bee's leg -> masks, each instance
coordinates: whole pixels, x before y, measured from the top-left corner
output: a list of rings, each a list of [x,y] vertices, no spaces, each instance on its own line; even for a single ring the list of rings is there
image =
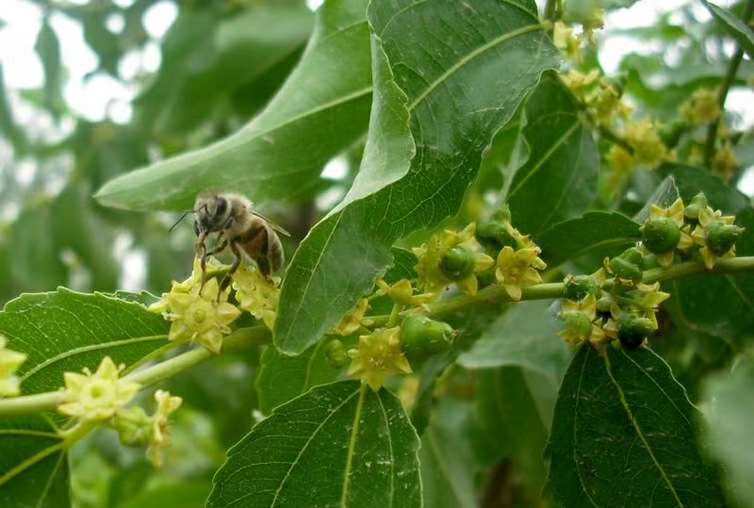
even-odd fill
[[[202,280],[199,292],[200,295],[206,281],[206,244],[207,232],[201,232],[198,237],[195,244],[195,251],[197,256],[200,257],[200,264],[202,272]]]
[[[229,270],[223,279],[220,285],[218,295],[218,302],[220,297],[223,292],[230,284],[232,279],[232,275],[236,272],[240,265],[242,259],[242,255],[240,251],[237,242],[231,239],[230,244],[231,251],[233,252],[234,258],[233,262]]]

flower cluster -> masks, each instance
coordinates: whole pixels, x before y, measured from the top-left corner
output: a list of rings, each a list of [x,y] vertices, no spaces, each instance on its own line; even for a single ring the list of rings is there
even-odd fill
[[[567,277],[564,282],[566,299],[562,302],[560,316],[565,325],[561,335],[568,343],[576,345],[587,342],[597,346],[616,339],[626,348],[639,347],[649,335],[658,329],[657,309],[670,295],[660,290],[660,283],[646,284],[642,282],[645,270],[659,266],[666,267],[671,265],[677,257],[688,260],[697,259],[712,270],[719,259],[735,256],[735,244],[744,229],[734,224],[734,217],[726,216],[710,207],[704,195],[700,193],[686,206],[680,198],[667,207],[652,206],[647,219],[641,228],[642,241],[613,258],[606,258],[601,269],[591,276]]]
[[[161,300],[149,307],[150,311],[162,314],[167,320],[171,321],[171,328],[168,336],[169,340],[180,342],[190,341],[200,344],[214,353],[220,353],[223,336],[230,333],[229,324],[241,315],[239,309],[228,302],[229,289],[221,292],[216,278],[211,278],[202,285],[202,272],[198,258],[194,263],[194,269],[191,277],[182,283],[173,282],[170,292],[162,295]]]
[[[248,312],[261,321],[270,329],[274,328],[280,293],[280,278],[267,278],[255,267],[240,267],[233,275],[233,287],[236,291],[236,298],[241,309]]]
[[[93,374],[88,368],[81,373],[66,372],[64,376],[65,386],[62,403],[58,405],[58,411],[62,414],[76,418],[80,422],[94,422],[111,427],[117,431],[124,444],[136,446],[147,446],[147,457],[157,466],[162,465],[162,450],[170,444],[169,436],[168,417],[182,404],[182,398],[169,395],[167,391],[158,390],[155,394],[157,408],[154,414],[150,416],[139,406],[126,407],[134,398],[141,387],[139,384],[122,377],[123,365],[117,366],[110,357],[105,357]]]
[[[27,357],[25,354],[11,350],[6,348],[7,340],[4,336],[0,335],[0,398],[5,397],[11,397],[19,395],[20,391],[20,382],[15,373]]]
[[[379,390],[383,385],[387,376],[394,374],[408,374],[412,372],[411,366],[402,349],[401,344],[399,327],[379,329],[369,334],[360,336],[357,348],[351,349],[348,353],[352,360],[347,374],[359,377],[375,391]]]

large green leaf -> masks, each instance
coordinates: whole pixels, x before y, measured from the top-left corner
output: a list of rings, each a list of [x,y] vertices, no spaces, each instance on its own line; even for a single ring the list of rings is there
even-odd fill
[[[251,432],[229,451],[227,461],[213,478],[214,487],[207,502],[208,507],[244,506],[248,507],[295,506],[322,507],[334,506],[368,508],[421,506],[421,486],[417,453],[419,441],[398,400],[384,389],[376,393],[357,381],[344,381],[316,388],[275,409],[271,416],[254,427]]]
[[[740,361],[735,367],[732,373],[719,374],[707,382],[705,389],[705,398],[707,402],[706,421],[706,429],[710,442],[710,451],[724,467],[726,486],[742,506],[754,506],[754,485],[751,480],[754,476],[754,456],[750,453],[754,445],[754,436],[751,431],[751,423],[754,419],[754,396],[751,389],[754,384],[754,363],[750,357]]]
[[[608,346],[601,354],[589,346],[584,346],[575,357],[564,379],[556,406],[548,449],[551,462],[549,479],[556,502],[565,507],[641,506],[712,507],[724,506],[724,502],[714,469],[703,462],[696,444],[695,427],[696,411],[662,359],[646,348],[630,352]]]
[[[45,78],[44,83],[44,91],[45,107],[51,112],[57,116],[61,111],[63,104],[62,92],[63,72],[61,60],[60,45],[56,34],[50,25],[48,19],[44,19],[39,31],[35,45],[35,49],[41,60]]]
[[[8,338],[8,348],[27,354],[27,359],[18,372],[21,382],[21,389],[24,395],[54,390],[62,385],[64,371],[79,371],[86,366],[94,371],[104,356],[109,356],[116,362],[129,366],[167,343],[168,324],[161,316],[148,312],[145,307],[137,303],[118,299],[101,294],[82,294],[63,288],[53,292],[24,295],[7,303],[0,315],[0,333]]]
[[[582,256],[589,255],[598,258],[613,255],[632,245],[641,238],[639,224],[622,214],[614,212],[603,212],[588,212],[581,217],[556,224],[537,237],[537,243],[542,249],[542,256],[550,267],[555,267],[566,261],[577,259]]]
[[[582,122],[579,115],[580,109],[570,92],[553,76],[547,76],[529,98],[524,111],[527,121],[522,133],[528,145],[531,156],[515,174],[507,197],[515,224],[522,232],[536,236],[553,224],[575,217],[587,210],[596,195],[600,158],[589,127]]]
[[[457,211],[464,193],[476,175],[484,148],[489,145],[496,132],[510,120],[524,97],[536,83],[543,71],[556,65],[556,53],[539,25],[534,1],[502,2],[494,0],[413,2],[402,0],[395,2],[371,2],[368,16],[373,29],[373,69],[375,92],[368,141],[360,172],[345,200],[311,231],[292,259],[283,287],[275,335],[276,347],[290,353],[300,353],[335,325],[391,262],[390,246],[398,239],[415,230],[432,226]]]
[[[301,60],[281,89],[266,108],[248,125],[231,136],[208,147],[172,158],[112,180],[97,193],[97,198],[105,205],[139,210],[167,209],[183,209],[191,206],[197,193],[209,188],[242,192],[257,202],[295,198],[317,183],[323,163],[360,137],[367,124],[371,86],[369,66],[368,29],[365,17],[366,0],[329,0],[319,11],[314,32]]]
[[[53,427],[45,417],[40,415],[8,419],[0,419],[0,506],[7,508],[37,507],[44,508],[69,507],[69,485],[68,460],[60,438],[56,435]]]
[[[562,327],[549,308],[551,302],[543,301],[533,301],[515,305],[493,323],[488,328],[469,350],[462,354],[457,361],[467,369],[480,369],[507,366],[522,367],[539,373],[547,377],[554,386],[558,385],[572,355],[562,339],[557,334]]]
[[[748,54],[752,58],[754,58],[754,31],[743,21],[727,10],[705,0],[703,3],[712,14],[718,22],[722,24],[729,34],[735,38],[740,45]]]
[[[477,504],[475,497],[474,474],[476,469],[470,439],[470,404],[445,399],[438,405],[431,422],[422,436],[420,454],[421,472],[424,506],[435,508],[475,508]]]

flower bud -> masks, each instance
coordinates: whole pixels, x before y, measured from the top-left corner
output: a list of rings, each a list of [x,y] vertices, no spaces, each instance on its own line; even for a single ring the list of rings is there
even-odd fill
[[[656,217],[648,220],[642,228],[643,240],[644,246],[651,252],[655,254],[663,254],[672,251],[678,244],[681,238],[681,233],[679,227],[672,219],[665,217]]]
[[[444,275],[453,280],[461,280],[472,274],[475,266],[475,259],[473,253],[469,250],[460,246],[456,246],[449,250],[441,260],[440,267]]]
[[[503,223],[498,221],[486,221],[478,224],[476,230],[476,238],[484,245],[499,250],[506,246],[516,248],[517,244],[516,240],[509,232]]]
[[[737,240],[743,232],[744,228],[734,225],[721,222],[715,222],[709,226],[707,234],[707,246],[716,256],[721,256],[729,251],[735,244]]]
[[[653,324],[649,319],[636,316],[630,316],[621,319],[618,332],[618,337],[622,346],[626,349],[632,350],[638,348],[653,331]]]
[[[643,258],[643,254],[637,247],[632,247],[627,249],[618,256],[619,257],[629,262],[638,266],[642,264],[641,263]]]
[[[619,278],[634,281],[640,281],[642,277],[642,271],[639,265],[631,262],[621,257],[615,257],[610,260],[608,265],[611,271]]]
[[[685,218],[689,221],[694,223],[698,222],[699,213],[703,210],[708,206],[708,202],[706,196],[701,192],[697,194],[685,208],[684,213]]]
[[[574,300],[581,300],[590,294],[597,296],[598,286],[592,277],[588,275],[568,276],[565,281],[565,291],[564,296],[569,299]]]
[[[333,368],[339,368],[343,367],[349,363],[349,358],[346,350],[342,342],[338,339],[334,339],[325,344],[325,355],[328,362]]]
[[[404,352],[411,358],[421,358],[444,351],[450,347],[455,332],[451,326],[444,322],[436,321],[424,316],[407,316],[403,321],[401,328],[401,341]]]

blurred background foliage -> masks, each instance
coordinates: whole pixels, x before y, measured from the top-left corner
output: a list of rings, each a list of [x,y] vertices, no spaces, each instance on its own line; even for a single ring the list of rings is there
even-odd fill
[[[297,61],[311,32],[315,2],[299,0],[4,0],[0,13],[0,157],[0,304],[23,292],[48,291],[60,285],[83,291],[146,290],[159,293],[190,270],[193,233],[187,223],[169,233],[175,215],[163,213],[140,214],[102,208],[90,197],[104,182],[124,172],[222,138],[245,124],[275,93]],[[185,398],[187,410],[179,412],[169,465],[156,475],[138,450],[123,449],[112,434],[103,430],[74,451],[74,489],[77,506],[137,507],[202,506],[213,474],[224,458],[224,450],[241,436],[261,414],[252,388],[259,361],[256,353],[226,357],[177,377],[169,388]],[[639,114],[648,114],[669,126],[677,118],[679,106],[698,88],[719,86],[736,47],[699,2],[642,0],[638,2],[611,1],[605,28],[599,35],[599,53],[588,54],[584,66],[597,65],[620,84]],[[543,483],[543,468],[526,465],[511,474],[503,458],[527,453],[502,444],[485,442],[480,427],[498,428],[496,411],[481,399],[476,409],[467,399],[472,382],[526,386],[533,404],[552,408],[552,389],[530,375],[504,368],[477,381],[456,369],[445,375],[449,399],[435,417],[424,439],[425,485],[432,485],[432,463],[446,455],[475,451],[479,471],[498,464],[488,475],[475,475],[476,470],[458,471],[458,480],[475,486],[490,506],[532,506]],[[700,374],[725,365],[736,346],[697,327],[680,330],[676,324],[656,345],[672,364],[676,373],[695,397]],[[298,239],[348,188],[361,154],[361,143],[324,166],[321,183],[293,205],[280,204],[274,212]],[[737,134],[736,153],[741,164],[732,181],[746,196],[754,194],[754,93],[754,62],[745,58],[728,102],[728,124]],[[513,128],[499,134],[458,222],[477,216],[480,199],[503,182]],[[642,206],[663,176],[656,172],[637,172],[616,203],[600,202],[596,208],[614,208],[632,214]],[[40,78],[26,84],[19,69],[28,67]],[[718,2],[739,13],[741,4]],[[461,430],[473,443],[457,443]],[[686,341],[672,341],[675,333],[686,333]],[[548,432],[539,421],[532,434]],[[542,434],[526,437],[540,443]]]

